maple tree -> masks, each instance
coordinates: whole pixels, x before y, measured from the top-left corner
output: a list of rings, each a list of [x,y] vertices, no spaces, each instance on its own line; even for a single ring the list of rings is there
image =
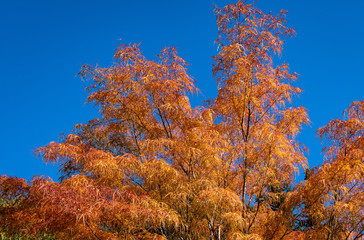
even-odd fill
[[[305,108],[289,106],[292,98],[302,90],[292,85],[298,75],[289,71],[287,64],[275,64],[273,58],[282,52],[283,38],[294,35],[294,30],[285,25],[285,10],[276,15],[264,13],[253,5],[239,1],[216,10],[219,52],[214,58],[213,72],[218,84],[217,98],[206,100],[204,106],[192,107],[188,97],[199,92],[186,68],[186,63],[177,53],[176,48],[164,48],[156,61],[145,59],[137,44],[121,45],[116,51],[113,65],[105,68],[88,65],[81,69],[80,76],[90,81],[88,101],[100,108],[100,117],[83,124],[76,125],[72,134],[65,135],[59,143],[53,142],[35,151],[47,162],[59,164],[61,176],[59,183],[45,177],[36,177],[29,183],[21,178],[0,176],[0,229],[3,238],[58,239],[274,239],[360,239],[364,231],[362,183],[364,150],[364,102],[355,102],[345,113],[344,120],[334,120],[318,131],[319,136],[330,144],[326,149],[324,165],[308,170],[304,146],[295,139],[302,126],[309,122]],[[307,169],[307,179],[295,185],[295,176],[301,169]]]
[[[339,119],[335,119],[329,122],[326,126],[319,129],[316,133],[329,145],[323,149],[325,153],[325,160],[322,165],[309,171],[306,182],[300,186],[296,196],[298,201],[302,203],[304,207],[301,214],[304,225],[308,228],[308,234],[313,239],[362,239],[364,234],[363,201],[363,186],[364,136],[364,100],[352,103],[348,109],[344,111],[344,115],[343,120]]]

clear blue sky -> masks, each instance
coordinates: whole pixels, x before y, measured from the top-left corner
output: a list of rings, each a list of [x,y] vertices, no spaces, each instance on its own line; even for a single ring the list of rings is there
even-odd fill
[[[37,0],[0,1],[0,57],[1,83],[0,106],[1,110],[0,127],[0,175],[5,174],[29,179],[34,175],[48,175],[57,180],[57,168],[51,165],[45,165],[31,153],[36,148],[57,140],[60,133],[68,133],[76,123],[84,123],[97,116],[97,110],[85,104],[86,93],[83,89],[86,85],[76,76],[82,64],[96,63],[107,67],[111,62],[115,48],[121,43],[118,39],[123,39],[124,43],[141,43],[142,52],[149,58],[153,58],[164,46],[175,46],[182,57],[190,63],[189,72],[197,81],[197,85],[203,94],[193,100],[196,105],[202,98],[215,96],[215,83],[211,73],[212,57],[216,52],[216,29],[211,0],[178,0],[174,1],[160,0],[114,0],[93,1],[89,0],[57,0],[53,1]],[[288,25],[296,28],[297,36],[287,41],[285,47],[282,59],[289,63],[291,69],[301,75],[296,85],[304,89],[304,93],[293,103],[307,108],[312,122],[311,126],[306,126],[299,138],[310,148],[309,165],[314,166],[323,162],[320,153],[321,145],[315,137],[315,130],[334,118],[340,117],[342,112],[352,101],[364,99],[363,57],[364,53],[364,22],[363,18],[364,0],[307,0],[303,1],[289,0],[259,0],[257,6],[265,11],[277,12],[281,9],[289,10]],[[222,6],[231,1],[215,0],[216,5]]]

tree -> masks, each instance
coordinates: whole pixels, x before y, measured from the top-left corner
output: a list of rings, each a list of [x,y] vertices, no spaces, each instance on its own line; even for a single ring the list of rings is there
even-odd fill
[[[363,115],[363,103],[355,103],[348,111],[348,121],[335,120],[318,132],[334,143],[327,150],[328,161],[316,171],[308,170],[311,174],[307,180],[294,187],[295,176],[301,168],[307,168],[307,161],[304,155],[305,147],[295,139],[302,126],[309,122],[306,111],[303,107],[289,107],[289,101],[302,90],[292,85],[298,75],[289,72],[287,63],[276,65],[273,60],[282,50],[284,38],[293,35],[294,31],[285,26],[285,10],[276,15],[263,13],[253,5],[240,1],[215,10],[219,32],[217,43],[220,51],[214,58],[213,72],[218,84],[218,96],[205,102],[203,107],[191,107],[188,97],[200,91],[186,71],[186,63],[177,53],[176,48],[164,48],[154,61],[145,59],[137,44],[122,45],[117,49],[112,66],[105,68],[88,65],[81,69],[80,76],[90,82],[88,101],[100,108],[100,117],[76,126],[72,134],[65,135],[59,143],[53,142],[35,151],[47,162],[60,164],[61,182],[55,182],[44,177],[35,177],[29,185],[24,179],[4,176],[0,178],[0,194],[2,202],[0,209],[0,228],[4,236],[35,238],[80,239],[310,239],[360,238],[362,233],[360,182],[363,145]],[[345,177],[350,172],[356,177]],[[352,163],[345,162],[349,155]]]
[[[301,202],[305,206],[302,213],[310,222],[308,226],[308,232],[312,239],[362,239],[364,234],[363,201],[363,195],[364,139],[364,100],[352,103],[348,109],[344,111],[344,119],[334,119],[317,131],[318,136],[329,145],[322,150],[325,152],[325,160],[323,165],[310,172],[308,179],[300,188],[297,192]]]

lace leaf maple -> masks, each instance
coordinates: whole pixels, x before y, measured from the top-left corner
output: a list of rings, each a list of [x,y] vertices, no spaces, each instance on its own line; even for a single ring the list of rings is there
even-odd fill
[[[363,125],[364,102],[356,102],[346,111],[344,120],[333,120],[326,127],[319,129],[318,134],[332,144],[325,148],[326,160],[320,168],[308,169],[305,148],[296,138],[304,124],[310,123],[305,108],[292,106],[291,100],[303,90],[293,85],[298,75],[289,71],[287,64],[277,60],[283,49],[283,40],[294,34],[294,30],[285,25],[285,10],[276,15],[264,13],[253,5],[240,1],[215,10],[218,28],[218,53],[214,58],[213,73],[218,85],[217,97],[206,101],[203,107],[191,107],[189,96],[199,92],[194,80],[187,72],[187,64],[177,53],[176,48],[164,48],[154,61],[143,56],[138,44],[120,45],[114,56],[114,63],[109,67],[84,65],[79,75],[89,82],[87,101],[100,109],[100,117],[75,126],[73,133],[66,135],[58,142],[53,142],[36,150],[36,154],[49,163],[59,164],[61,177],[59,183],[44,177],[34,177],[30,183],[16,177],[0,176],[0,231],[3,238],[20,237],[34,239],[204,239],[218,240],[225,239],[360,239],[364,228],[362,213]],[[295,185],[295,175],[306,168],[307,180]]]
[[[306,185],[302,185],[297,193],[304,207],[302,211],[304,218],[303,223],[310,228],[309,234],[312,238],[321,239],[361,239],[364,233],[363,202],[363,194],[364,140],[364,101],[357,101],[352,103],[348,109],[344,111],[343,119],[335,119],[331,121],[324,127],[318,129],[317,134],[329,146],[322,148],[325,155],[325,160],[323,164],[311,170],[307,175]]]

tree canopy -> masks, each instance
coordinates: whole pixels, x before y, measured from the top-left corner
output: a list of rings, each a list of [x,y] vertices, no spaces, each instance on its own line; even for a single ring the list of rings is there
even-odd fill
[[[303,126],[309,123],[306,108],[293,106],[290,101],[303,90],[293,85],[298,74],[290,72],[286,63],[278,63],[274,60],[282,51],[284,38],[294,35],[294,30],[286,26],[285,11],[276,14],[264,13],[253,4],[239,2],[215,9],[218,31],[217,44],[219,48],[212,70],[218,85],[217,98],[208,99],[200,106],[192,107],[188,98],[200,91],[195,85],[195,81],[187,72],[187,63],[179,56],[175,48],[164,48],[155,60],[149,60],[142,54],[138,44],[122,44],[116,51],[111,67],[84,65],[78,75],[89,81],[87,102],[99,107],[100,117],[83,124],[77,124],[71,134],[66,135],[58,142],[52,142],[36,150],[36,154],[49,163],[59,163],[60,181],[56,182],[46,177],[34,177],[30,183],[22,178],[0,176],[0,231],[3,239],[27,238],[32,239],[172,239],[191,240],[208,239],[212,240],[229,239],[361,239],[364,232],[364,200],[363,189],[364,145],[364,100],[355,102],[344,112],[343,119],[334,119],[316,132],[326,145],[323,164],[313,168],[308,167],[304,146],[296,138]],[[304,181],[297,183],[295,177],[303,169],[307,175]]]

